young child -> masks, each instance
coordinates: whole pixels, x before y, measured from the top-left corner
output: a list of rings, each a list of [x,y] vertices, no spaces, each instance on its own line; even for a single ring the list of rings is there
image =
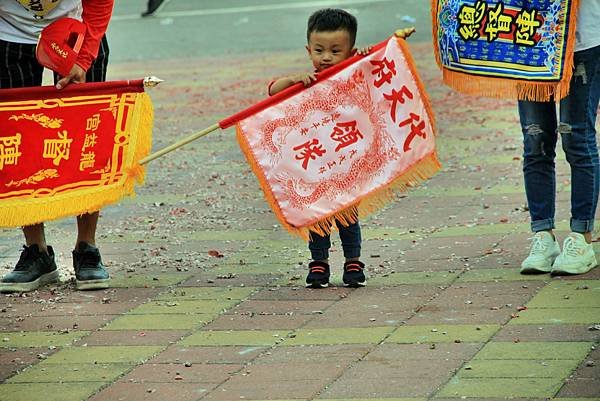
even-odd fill
[[[314,67],[314,71],[280,78],[272,82],[269,86],[269,95],[273,95],[301,81],[305,86],[309,86],[315,80],[318,73],[352,56],[356,53],[366,55],[370,51],[370,47],[358,50],[354,48],[357,29],[357,21],[355,17],[342,9],[321,9],[311,15],[308,21],[307,37],[308,43],[306,49]],[[359,222],[346,226],[336,221],[345,258],[343,277],[344,285],[351,287],[359,287],[367,285],[364,271],[364,264],[359,260],[361,247],[361,234]],[[309,271],[306,281],[306,286],[314,288],[328,288],[330,273],[329,261],[330,235],[322,236],[312,232],[309,243],[312,260],[309,264]]]
[[[315,80],[318,73],[350,57],[356,53],[367,54],[371,48],[362,49],[357,51],[354,47],[357,29],[357,22],[356,18],[344,10],[336,9],[321,9],[311,15],[308,21],[307,37],[308,43],[306,47],[315,71],[280,78],[272,82],[269,86],[269,95],[273,95],[301,81],[305,86],[309,86]],[[361,235],[359,222],[345,226],[336,221],[339,232],[346,261],[344,265],[343,281],[345,285],[353,287],[365,286],[366,282],[364,271],[364,264],[359,260],[361,247]],[[314,288],[324,288],[329,286],[330,269],[328,261],[330,244],[330,235],[322,236],[312,232],[309,244],[312,260],[309,264],[309,271],[306,281],[306,286]]]

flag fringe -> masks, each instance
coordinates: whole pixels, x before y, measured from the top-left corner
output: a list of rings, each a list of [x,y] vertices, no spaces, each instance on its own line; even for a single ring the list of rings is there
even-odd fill
[[[442,63],[439,51],[438,23],[437,25],[439,0],[431,0],[431,7],[432,29],[435,59],[439,67],[443,72],[443,82],[457,91],[465,94],[504,99],[515,99],[541,102],[561,99],[569,95],[570,85],[574,70],[575,29],[577,25],[578,12],[580,0],[571,0],[569,27],[563,72],[560,81],[547,82],[500,78],[492,76],[488,77],[464,73],[447,69]],[[564,19],[566,10],[562,9],[560,18]]]
[[[408,169],[391,183],[372,192],[360,198],[349,207],[317,222],[309,226],[300,228],[294,227],[285,227],[291,232],[308,241],[311,231],[322,236],[330,234],[336,227],[335,221],[340,222],[343,226],[347,226],[356,222],[361,219],[366,217],[379,210],[398,198],[399,194],[407,192],[409,188],[412,188],[427,180],[437,173],[441,167],[435,151],[429,154]]]
[[[443,69],[443,79],[444,83],[453,89],[464,94],[502,99],[515,99],[541,102],[553,99],[560,99],[565,97],[569,94],[570,81],[572,74],[571,69],[566,84],[561,79],[561,82],[529,82],[521,80],[506,79],[495,77],[479,77],[454,71]]]
[[[140,184],[144,183],[145,171],[142,166],[137,165],[137,161],[148,155],[151,150],[153,117],[153,109],[150,97],[145,93],[139,93],[128,130],[137,131],[134,154],[133,152],[132,159],[126,162],[135,167],[125,168],[124,181],[111,187],[95,187],[78,190],[74,190],[53,196],[11,201],[0,203],[0,227],[5,228],[32,225],[69,216],[75,216],[98,211],[103,207],[116,202],[128,195],[135,195],[134,188],[136,181]]]

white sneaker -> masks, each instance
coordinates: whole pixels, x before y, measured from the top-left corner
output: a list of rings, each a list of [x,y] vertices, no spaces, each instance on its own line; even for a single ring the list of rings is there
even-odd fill
[[[573,232],[564,241],[562,253],[556,258],[551,273],[553,275],[573,275],[586,273],[597,266],[597,262],[592,244],[588,244],[582,234]]]
[[[536,233],[533,237],[529,256],[522,262],[520,273],[523,274],[536,274],[549,273],[551,272],[553,263],[560,253],[560,246],[554,237],[547,231],[541,231]]]

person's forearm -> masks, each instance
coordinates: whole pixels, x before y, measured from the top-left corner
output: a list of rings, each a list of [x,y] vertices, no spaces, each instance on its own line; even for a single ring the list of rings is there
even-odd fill
[[[107,29],[113,10],[114,0],[82,0],[83,11],[82,16],[83,21],[87,28],[85,39],[77,59],[76,63],[87,71],[90,67],[97,56],[100,43]]]
[[[278,79],[270,86],[269,91],[269,95],[274,95],[293,85],[294,85],[295,82],[289,77],[285,77]]]

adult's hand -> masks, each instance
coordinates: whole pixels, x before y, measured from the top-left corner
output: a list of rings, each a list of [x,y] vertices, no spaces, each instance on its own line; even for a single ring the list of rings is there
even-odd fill
[[[71,70],[68,75],[60,79],[56,84],[56,88],[60,90],[66,86],[70,83],[84,83],[86,78],[86,72],[83,68],[76,64],[74,64]]]

